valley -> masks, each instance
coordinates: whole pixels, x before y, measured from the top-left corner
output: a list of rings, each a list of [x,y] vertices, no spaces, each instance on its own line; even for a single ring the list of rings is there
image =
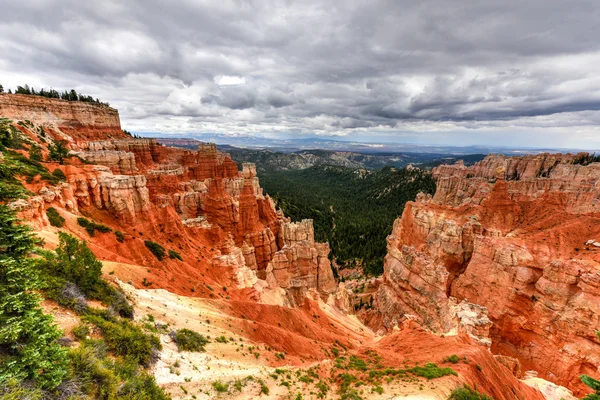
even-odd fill
[[[600,163],[584,154],[491,155],[442,165],[439,158],[420,159],[421,168],[400,164],[383,168],[379,159],[310,151],[288,157],[268,155],[248,163],[248,152],[223,153],[212,143],[196,143],[192,149],[162,145],[157,139],[133,137],[121,128],[118,110],[102,104],[0,93],[0,202],[0,307],[0,393],[4,398],[239,399],[573,399],[593,394],[580,376],[600,378]],[[36,326],[23,326],[27,316],[35,315]],[[342,165],[328,165],[326,160],[338,159]]]

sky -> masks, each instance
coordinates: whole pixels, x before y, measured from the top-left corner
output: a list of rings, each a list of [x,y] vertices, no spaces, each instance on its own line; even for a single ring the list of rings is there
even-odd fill
[[[0,0],[0,84],[7,88],[27,83],[36,88],[74,89],[110,103],[120,111],[123,128],[135,132],[159,132],[176,135],[203,132],[271,137],[318,137],[379,142],[600,149],[600,3],[596,0],[485,0],[361,1],[349,0],[257,1],[147,0],[89,1],[73,0]]]

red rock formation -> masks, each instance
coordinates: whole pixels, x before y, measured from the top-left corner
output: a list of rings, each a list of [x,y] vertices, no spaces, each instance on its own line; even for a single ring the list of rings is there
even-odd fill
[[[480,337],[486,333],[472,324],[466,329],[455,306],[457,299],[479,305],[492,323],[488,329],[492,352],[519,360],[522,370],[537,370],[543,378],[582,392],[583,388],[578,377],[583,373],[600,375],[600,345],[595,332],[600,326],[600,249],[590,244],[600,236],[600,164],[573,165],[574,155],[541,155],[520,157],[491,156],[469,168],[461,164],[437,167],[433,172],[437,180],[437,190],[432,199],[421,195],[416,202],[407,204],[401,218],[396,221],[389,237],[384,276],[375,303],[378,313],[369,317],[375,326],[387,329],[407,318],[413,318],[435,332],[443,333],[458,329]]]
[[[38,96],[0,93],[0,115],[5,118],[9,118],[14,120],[33,121],[41,126],[54,128],[69,136],[77,141],[82,141],[111,138],[122,138],[126,136],[121,129],[118,111],[110,107],[93,103],[77,102],[70,102],[65,100],[51,99]]]
[[[75,216],[82,214],[122,232],[127,238],[127,246],[118,243],[115,236],[99,235],[87,239],[105,248],[97,253],[101,258],[143,265],[154,265],[170,276],[170,282],[164,278],[154,280],[153,287],[163,287],[190,295],[190,281],[206,275],[205,267],[220,286],[232,286],[241,290],[251,290],[244,294],[259,299],[263,291],[281,290],[274,280],[266,281],[270,264],[279,252],[285,252],[288,261],[286,273],[291,283],[284,285],[290,292],[287,304],[300,304],[309,290],[316,289],[324,298],[336,289],[328,258],[328,246],[314,243],[312,223],[307,221],[294,228],[301,237],[280,236],[280,226],[290,229],[294,225],[277,212],[271,199],[262,194],[254,164],[244,164],[241,172],[228,155],[218,152],[214,144],[200,143],[197,152],[159,145],[155,139],[138,139],[127,137],[107,140],[114,132],[114,124],[104,114],[113,112],[109,108],[28,96],[0,96],[7,116],[32,118],[29,123],[18,125],[21,132],[44,147],[44,142],[39,138],[40,124],[48,124],[48,113],[52,113],[53,129],[47,133],[56,140],[65,136],[63,128],[69,124],[89,125],[88,130],[69,132],[70,146],[77,158],[70,158],[65,166],[60,166],[68,181],[53,188],[37,179],[28,188],[41,196],[21,204],[14,204],[25,218],[40,227],[49,226],[43,208],[53,206]],[[147,238],[184,254],[185,274],[181,274],[181,261],[167,260],[159,263],[143,245]],[[81,140],[89,130],[95,130],[91,140]],[[67,225],[75,233],[84,232],[76,225]],[[205,291],[193,288],[192,294],[205,295]],[[128,281],[139,282],[140,278],[132,279],[127,272]],[[114,116],[118,124],[118,115],[115,110]]]

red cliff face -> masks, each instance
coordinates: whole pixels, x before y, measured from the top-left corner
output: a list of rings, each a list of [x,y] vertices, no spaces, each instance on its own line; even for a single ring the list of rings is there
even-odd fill
[[[98,135],[92,138],[101,140],[80,140],[88,130],[79,130],[71,136],[70,145],[77,158],[70,158],[64,166],[58,166],[66,175],[66,182],[52,187],[36,178],[28,188],[38,194],[32,201],[14,205],[24,217],[40,226],[49,226],[44,210],[51,206],[63,211],[73,220],[82,215],[122,232],[126,238],[119,243],[114,234],[82,235],[98,247],[97,255],[106,260],[154,267],[148,276],[131,276],[130,271],[123,271],[123,280],[130,280],[135,284],[152,281],[151,287],[160,287],[188,295],[208,295],[213,297],[240,296],[261,299],[265,293],[273,301],[290,305],[300,305],[308,291],[317,291],[324,299],[336,289],[328,258],[329,247],[314,242],[312,221],[306,221],[297,226],[275,210],[272,200],[262,193],[254,164],[244,164],[241,172],[228,155],[218,152],[214,144],[199,144],[198,152],[162,146],[153,139],[136,139],[128,137],[107,140],[118,126],[118,115],[115,110],[116,125],[103,117],[112,113],[110,108],[27,96],[0,96],[5,107],[10,104],[8,116],[23,118],[28,117],[30,122],[19,126],[21,132],[43,147],[49,140],[63,139],[66,120],[89,124]],[[145,248],[144,240],[151,240],[180,253],[184,261],[172,257],[160,262]],[[304,240],[290,240],[279,232],[293,227],[304,236]],[[42,140],[39,127],[49,123],[48,113],[52,113],[53,129],[47,129],[47,136]],[[233,290],[214,293],[208,289],[207,277],[219,287],[229,287]],[[287,277],[283,282],[273,278],[274,266]],[[66,227],[77,235],[84,232],[75,223]],[[87,107],[92,107],[93,117],[86,114]],[[53,105],[42,113],[43,105]],[[288,261],[284,266],[280,261],[283,256]]]
[[[94,140],[100,138],[120,138],[125,136],[121,128],[118,111],[110,107],[91,103],[77,102],[71,102],[64,100],[50,99],[39,96],[0,93],[0,116],[18,121],[32,121],[40,126],[58,131],[77,141]]]
[[[369,316],[372,324],[381,329],[390,329],[404,319],[413,319],[439,334],[455,330],[467,333],[484,344],[491,345],[491,352],[519,359],[522,371],[535,370],[544,378],[583,393],[585,389],[578,379],[582,373],[598,376],[600,369],[600,343],[595,333],[600,327],[600,183],[600,164],[573,165],[574,155],[541,155],[520,157],[490,156],[470,168],[460,164],[435,168],[433,172],[437,180],[437,190],[433,198],[419,197],[416,202],[408,204],[389,237],[384,276],[375,303],[376,312]]]

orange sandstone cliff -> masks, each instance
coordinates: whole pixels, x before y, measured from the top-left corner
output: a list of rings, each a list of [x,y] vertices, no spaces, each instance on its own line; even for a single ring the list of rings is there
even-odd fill
[[[433,172],[438,183],[434,197],[423,196],[406,205],[402,217],[397,220],[389,237],[384,275],[371,313],[366,318],[372,326],[385,332],[405,319],[412,319],[437,334],[457,332],[467,334],[505,361],[510,359],[518,378],[527,370],[537,371],[540,377],[572,389],[579,395],[587,391],[578,378],[582,373],[597,376],[600,372],[600,344],[596,332],[600,327],[600,163],[585,165],[573,164],[576,155],[542,154],[533,156],[511,157],[491,155],[469,168],[460,163],[436,167]]]
[[[218,152],[214,144],[199,144],[197,151],[165,147],[150,139],[133,139],[121,130],[117,111],[103,106],[16,95],[0,95],[0,117],[12,119],[14,128],[27,138],[27,146],[38,144],[46,155],[48,142],[67,140],[73,156],[65,164],[43,163],[50,171],[61,169],[67,180],[52,186],[38,176],[23,183],[35,196],[10,203],[51,247],[56,246],[58,228],[50,226],[46,210],[53,206],[66,221],[61,229],[86,240],[97,257],[104,261],[105,273],[140,289],[163,289],[184,297],[204,297],[211,307],[228,315],[226,328],[287,354],[286,362],[298,366],[322,361],[324,368],[331,365],[329,347],[341,342],[351,355],[381,354],[383,364],[393,368],[411,362],[440,364],[452,354],[468,357],[469,362],[454,366],[458,375],[444,378],[431,387],[437,398],[446,398],[453,389],[467,383],[499,399],[544,399],[541,393],[519,381],[513,358],[521,359],[526,369],[538,369],[554,381],[571,383],[577,373],[589,371],[597,363],[593,355],[582,355],[595,344],[591,335],[598,313],[589,303],[597,277],[594,253],[576,262],[558,258],[547,261],[554,269],[534,263],[543,254],[543,239],[535,249],[515,244],[527,235],[509,236],[520,218],[531,218],[544,225],[540,212],[524,207],[522,199],[511,199],[510,184],[484,177],[477,178],[481,200],[468,203],[459,198],[465,193],[475,200],[465,176],[443,172],[442,168],[463,171],[461,167],[442,167],[437,170],[439,189],[436,200],[422,199],[408,206],[390,238],[385,277],[375,304],[380,310],[369,317],[372,325],[393,331],[381,339],[355,319],[345,314],[349,294],[335,281],[328,258],[329,244],[315,242],[312,220],[290,222],[261,189],[254,164],[236,165],[227,154]],[[586,201],[559,197],[547,200],[541,187],[531,184],[532,205],[545,199],[557,210],[570,204],[574,211]],[[578,237],[551,238],[567,247],[592,235],[592,227],[586,228],[590,210],[580,210],[581,223],[573,228]],[[112,232],[89,234],[76,220],[83,217],[111,228]],[[176,253],[158,260],[144,244],[148,239]],[[422,329],[444,332],[456,325],[457,313],[463,316],[458,335],[442,337]],[[481,275],[470,261],[480,256],[489,268]],[[489,267],[502,270],[492,292],[485,280],[494,277]],[[499,215],[487,210],[486,201],[503,208]],[[485,345],[491,340],[492,351],[512,357],[494,358]],[[559,358],[564,361],[556,371],[545,365]],[[570,279],[568,287],[554,284],[565,275]],[[531,362],[520,354],[529,342]],[[154,303],[146,311],[168,306]],[[509,216],[517,208],[524,216]],[[529,260],[517,269],[520,257]],[[513,271],[520,271],[519,279],[510,277]],[[537,290],[533,281],[546,283]],[[514,250],[526,248],[529,256]],[[560,220],[549,227],[560,229]],[[445,187],[442,175],[450,176]],[[510,289],[524,293],[508,295]],[[451,295],[466,301],[450,300]],[[553,334],[544,333],[549,325]],[[556,249],[553,254],[567,254]]]

